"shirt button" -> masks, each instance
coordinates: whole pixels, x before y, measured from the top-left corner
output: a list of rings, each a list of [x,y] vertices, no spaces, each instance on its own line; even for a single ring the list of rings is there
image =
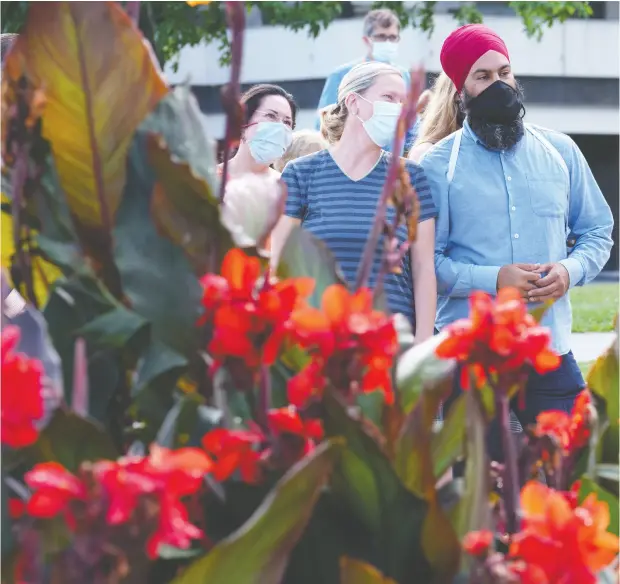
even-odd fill
[[[516,209],[515,205],[514,207],[513,205],[511,208],[511,211],[515,211]]]
[[[507,181],[511,181],[512,180],[510,175],[509,177],[508,175],[507,180]]]
[[[514,233],[514,238],[517,239],[519,238],[519,234],[517,232],[515,235]]]

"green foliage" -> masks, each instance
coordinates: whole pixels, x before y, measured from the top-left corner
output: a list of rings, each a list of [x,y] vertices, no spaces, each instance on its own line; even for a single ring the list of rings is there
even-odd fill
[[[279,582],[286,568],[289,553],[302,534],[325,482],[339,454],[341,446],[336,440],[323,443],[312,453],[291,469],[279,482],[244,526],[236,532],[221,542],[204,557],[190,566],[173,584],[194,584],[198,582],[234,582],[240,584],[256,584],[271,582]]]
[[[194,46],[203,42],[217,44],[223,64],[230,61],[230,45],[226,32],[226,19],[222,2],[215,2],[196,8],[190,7],[184,2],[165,1],[161,2],[142,2],[140,26],[152,43],[161,63],[172,61],[176,67],[175,59],[182,48],[187,45]],[[332,1],[304,2],[265,2],[251,1],[246,3],[248,10],[256,6],[260,11],[265,24],[282,26],[297,31],[306,31],[309,36],[315,38],[339,16],[342,10],[341,3]],[[511,7],[522,20],[528,35],[540,39],[546,28],[572,17],[586,18],[593,13],[588,2],[510,2]],[[410,6],[402,2],[379,1],[371,3],[373,8],[388,7],[396,12],[403,27],[410,26],[432,34],[434,28],[434,15],[437,2],[431,1],[418,2]],[[15,32],[20,30],[25,18],[27,1],[5,2],[2,6],[2,32]],[[458,24],[482,22],[483,18],[473,2],[465,2],[452,13]]]

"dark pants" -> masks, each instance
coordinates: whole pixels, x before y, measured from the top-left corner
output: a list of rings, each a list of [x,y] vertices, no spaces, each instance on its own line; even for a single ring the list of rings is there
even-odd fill
[[[558,410],[566,412],[570,412],[576,397],[585,386],[585,382],[577,363],[571,351],[562,357],[561,365],[558,369],[549,373],[542,375],[535,372],[531,373],[526,386],[523,410],[519,406],[519,396],[515,396],[511,403],[511,407],[524,428],[529,425],[534,423],[539,413],[546,410]],[[501,436],[499,432],[499,425],[495,419],[490,425],[488,432],[488,451],[491,459],[502,462],[503,454],[501,446]],[[446,401],[443,406],[444,414],[450,409],[451,405],[461,392],[459,371],[456,372],[452,395]]]

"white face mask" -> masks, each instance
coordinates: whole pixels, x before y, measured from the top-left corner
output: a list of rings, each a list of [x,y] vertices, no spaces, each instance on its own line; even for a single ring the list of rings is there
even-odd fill
[[[394,137],[402,107],[401,104],[382,101],[372,101],[373,109],[373,114],[368,120],[364,121],[357,116],[371,140],[380,147],[384,148],[390,144]],[[367,99],[360,95],[356,94],[360,98],[370,103]]]
[[[398,42],[383,41],[385,42],[373,42],[372,47],[372,56],[374,60],[387,63],[394,63],[398,54]]]
[[[252,156],[257,163],[268,165],[281,158],[292,142],[292,129],[280,122],[259,122],[253,136],[248,141],[248,145]]]

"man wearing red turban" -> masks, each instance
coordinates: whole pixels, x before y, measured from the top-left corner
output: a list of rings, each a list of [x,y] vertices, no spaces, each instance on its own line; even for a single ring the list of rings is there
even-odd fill
[[[568,288],[586,283],[596,277],[609,258],[612,245],[613,216],[582,154],[570,137],[555,131],[524,123],[523,93],[513,74],[508,49],[500,36],[484,25],[466,25],[452,32],[444,42],[440,57],[442,67],[457,89],[460,108],[465,115],[463,128],[438,142],[420,162],[427,176],[439,213],[436,223],[435,264],[438,288],[436,326],[438,330],[469,314],[468,298],[476,289],[495,295],[500,288],[515,287],[528,302],[555,301],[542,322],[550,329],[553,349],[563,357],[559,369],[546,374],[531,373],[526,390],[525,408],[513,407],[523,426],[533,423],[540,412],[548,409],[570,411],[576,396],[585,384],[571,349],[571,310]],[[569,252],[566,242],[569,231],[576,236],[576,244]]]

